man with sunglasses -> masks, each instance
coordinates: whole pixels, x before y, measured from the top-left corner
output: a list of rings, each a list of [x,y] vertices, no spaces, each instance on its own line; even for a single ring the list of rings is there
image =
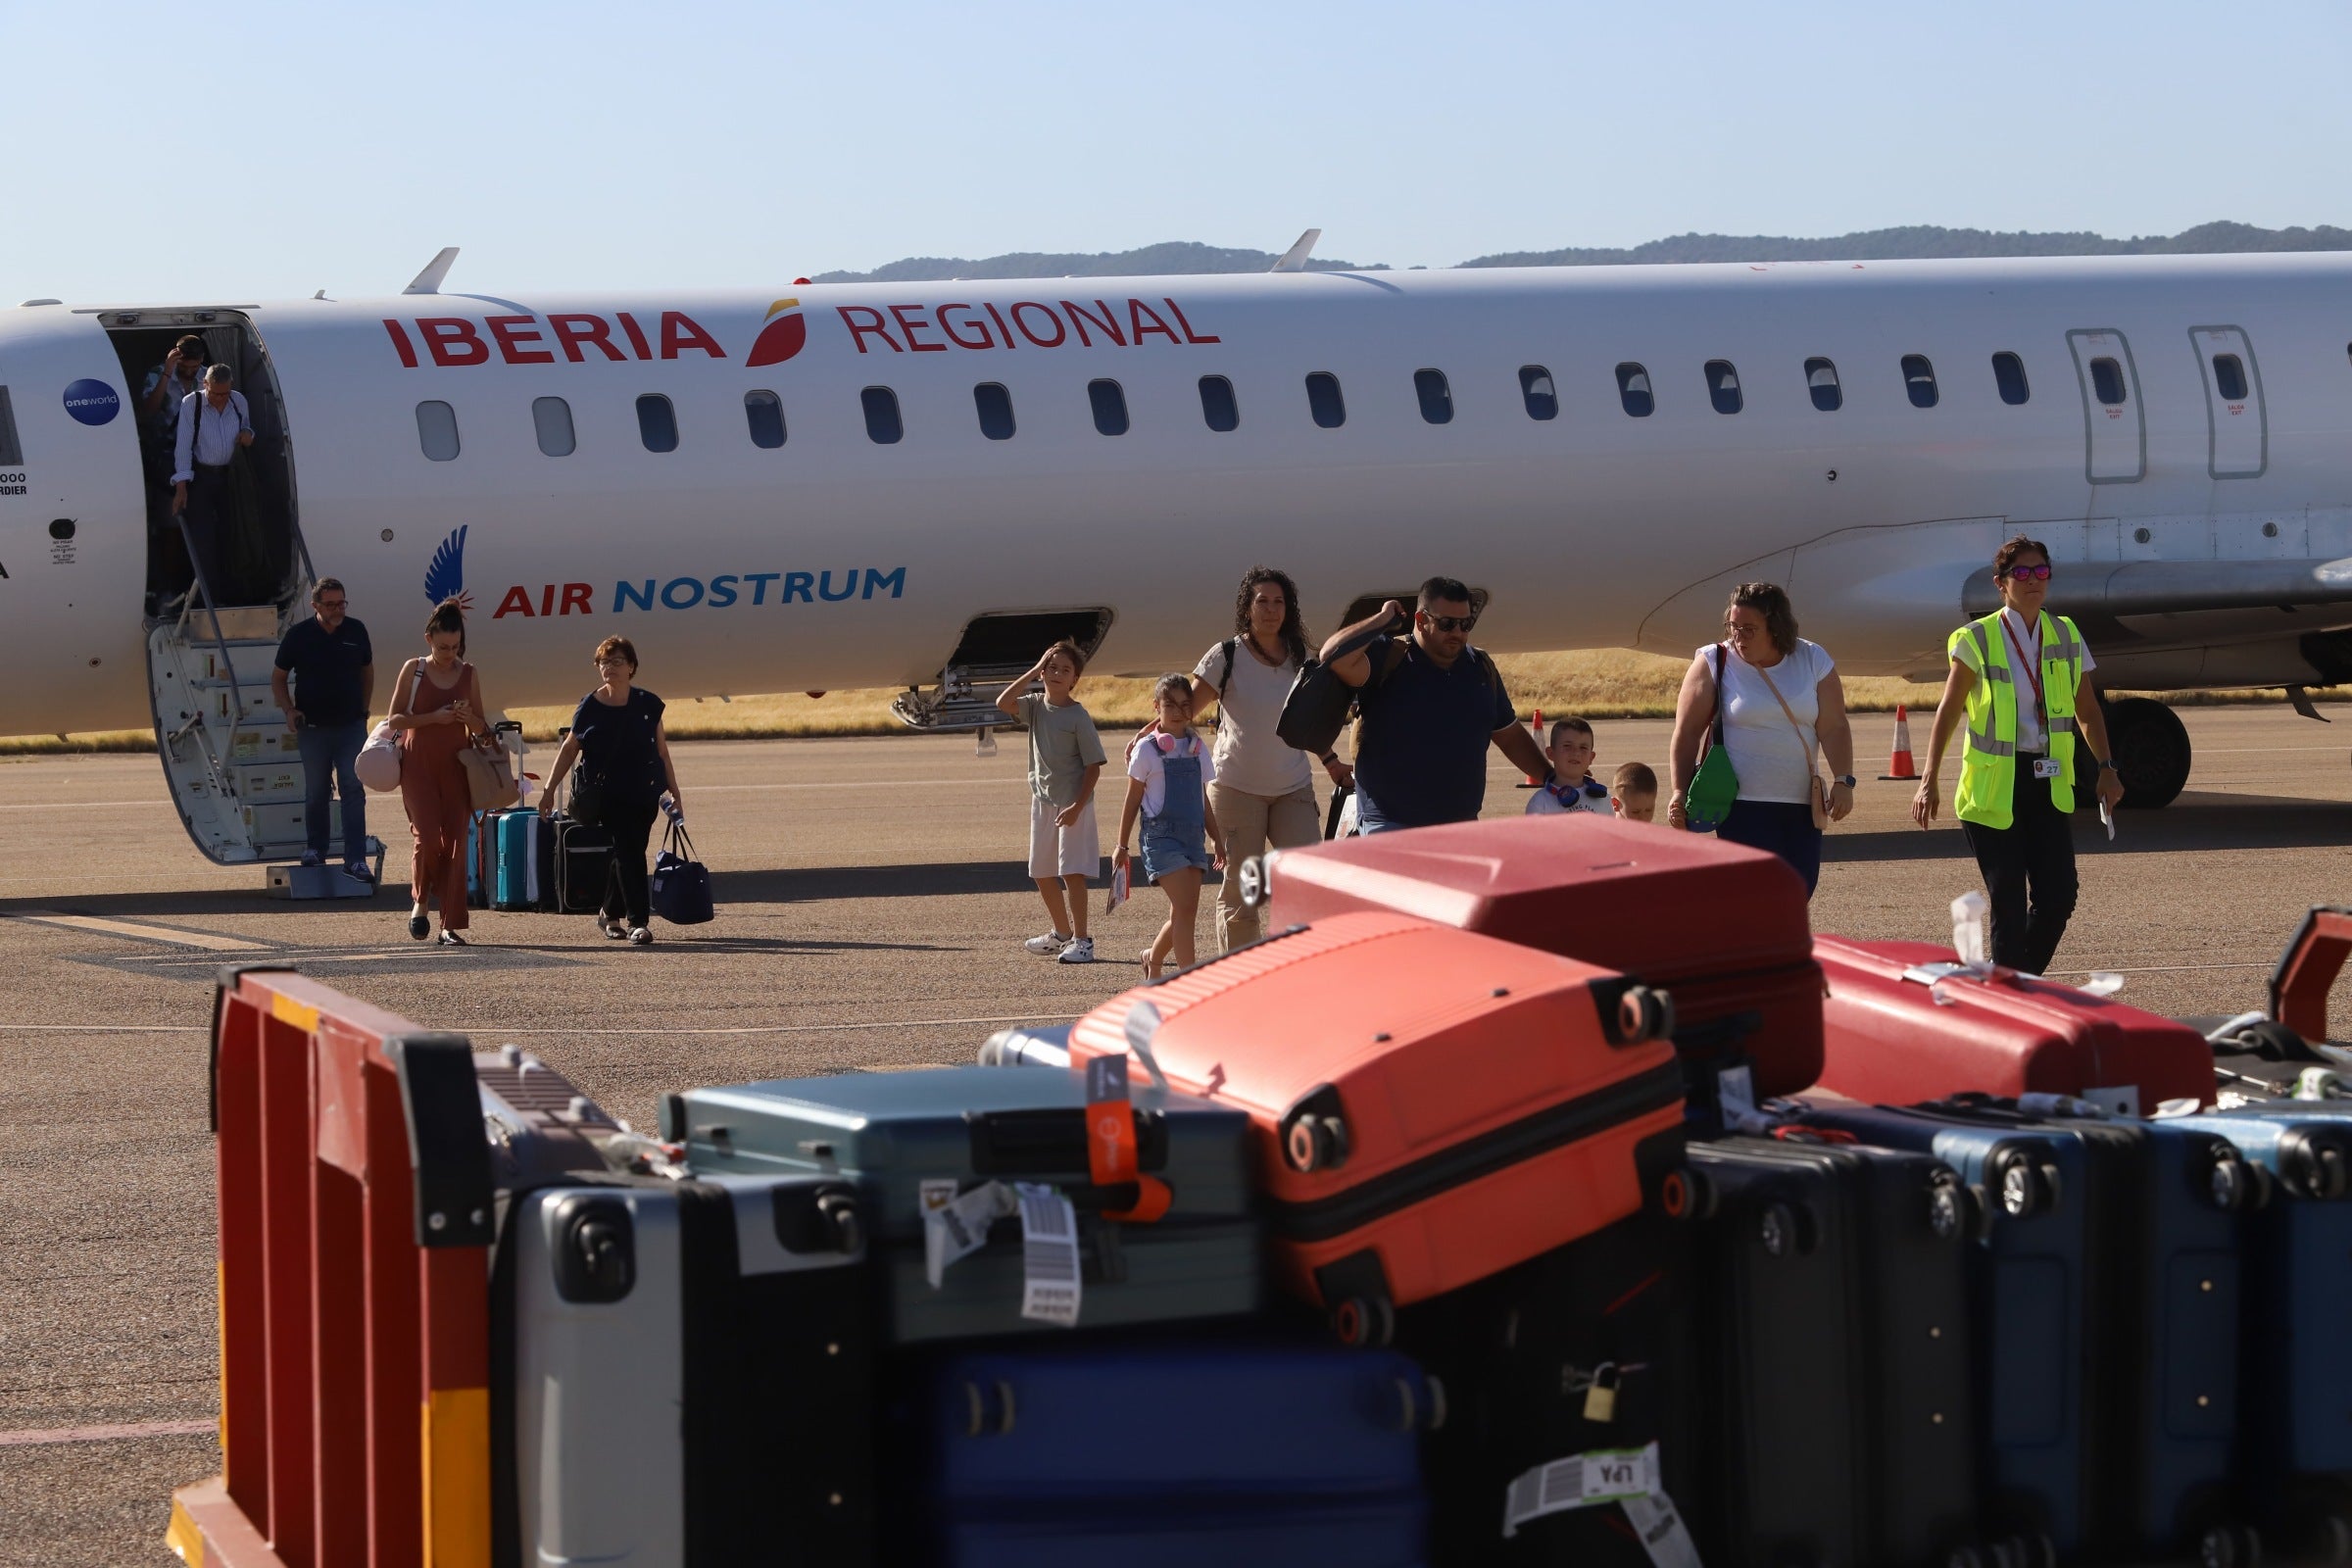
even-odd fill
[[[2071,824],[2076,783],[2095,769],[2097,798],[2111,810],[2125,794],[2089,674],[2096,664],[2072,618],[2043,611],[2051,576],[2049,553],[2041,542],[2020,535],[2003,544],[1992,562],[2003,608],[1953,632],[1948,646],[1951,667],[1934,721],[1925,772],[1913,803],[1913,818],[1924,828],[1932,824],[1940,804],[1938,774],[1944,751],[1964,715],[1967,731],[1954,808],[1986,883],[1991,911],[1991,956],[1997,964],[2036,974],[2047,972],[2076,903],[2078,888]]]
[[[281,641],[272,672],[272,695],[294,733],[305,771],[307,847],[302,864],[321,865],[329,846],[329,785],[339,797],[344,872],[365,882],[372,879],[367,857],[365,795],[355,765],[366,739],[374,684],[370,639],[364,623],[348,614],[347,591],[338,578],[320,578],[311,596],[314,617],[291,626]]]
[[[1395,626],[1405,612],[1397,601],[1390,601],[1373,616],[1332,635],[1322,654],[1333,676],[1358,690],[1357,707],[1362,716],[1355,763],[1359,829],[1365,833],[1476,819],[1483,807],[1490,743],[1529,776],[1549,777],[1549,762],[1518,718],[1491,659],[1468,643],[1478,615],[1469,588],[1454,578],[1433,577],[1421,585],[1408,638],[1381,634],[1356,651],[1333,658],[1334,651],[1378,628]]]

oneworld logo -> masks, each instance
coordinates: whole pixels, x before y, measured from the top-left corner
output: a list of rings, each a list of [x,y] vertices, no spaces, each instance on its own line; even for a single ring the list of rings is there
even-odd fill
[[[66,388],[63,395],[64,406],[72,417],[86,425],[101,426],[110,422],[117,415],[121,406],[120,396],[110,384],[101,380],[85,378],[74,381]]]
[[[779,299],[770,306],[763,325],[745,362],[747,368],[760,368],[788,361],[801,352],[806,345],[808,336],[806,319],[800,311],[798,298]]]

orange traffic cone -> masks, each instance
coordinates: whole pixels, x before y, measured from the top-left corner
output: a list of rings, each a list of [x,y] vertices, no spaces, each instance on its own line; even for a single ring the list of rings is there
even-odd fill
[[[1920,778],[1912,753],[1907,720],[1907,706],[1898,704],[1893,735],[1889,774],[1881,775],[1882,780],[1898,781],[1910,781]]]
[[[1543,748],[1545,743],[1544,725],[1541,708],[1534,710],[1531,728],[1535,740],[1539,748]],[[1519,789],[1534,789],[1543,787],[1544,780],[1541,775],[1531,774],[1525,777]]]

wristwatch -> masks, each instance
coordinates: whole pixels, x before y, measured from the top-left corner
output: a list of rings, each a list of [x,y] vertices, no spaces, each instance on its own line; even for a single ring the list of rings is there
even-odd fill
[[[1338,760],[1336,751],[1326,751],[1320,755],[1320,760],[1327,765],[1335,764]]]
[[[1858,787],[1856,776],[1849,774],[1838,775],[1835,781],[1850,789]]]
[[[2116,765],[2112,760],[2097,760],[2096,765],[2099,770],[2106,771],[2116,770]]]

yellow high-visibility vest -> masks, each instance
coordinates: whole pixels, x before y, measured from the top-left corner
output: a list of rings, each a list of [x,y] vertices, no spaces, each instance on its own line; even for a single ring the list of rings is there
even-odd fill
[[[2011,827],[2016,780],[2018,681],[2010,656],[2010,640],[2001,623],[2001,611],[1958,628],[1950,638],[1946,651],[1957,660],[1964,643],[1974,645],[1979,678],[1968,693],[1965,746],[1954,808],[1959,818],[1996,829]],[[2039,616],[2040,662],[2045,708],[2045,756],[2060,764],[2060,774],[2050,781],[2053,804],[2060,812],[2073,811],[2077,724],[2076,696],[2081,682],[2083,645],[2072,619],[2044,612]]]

